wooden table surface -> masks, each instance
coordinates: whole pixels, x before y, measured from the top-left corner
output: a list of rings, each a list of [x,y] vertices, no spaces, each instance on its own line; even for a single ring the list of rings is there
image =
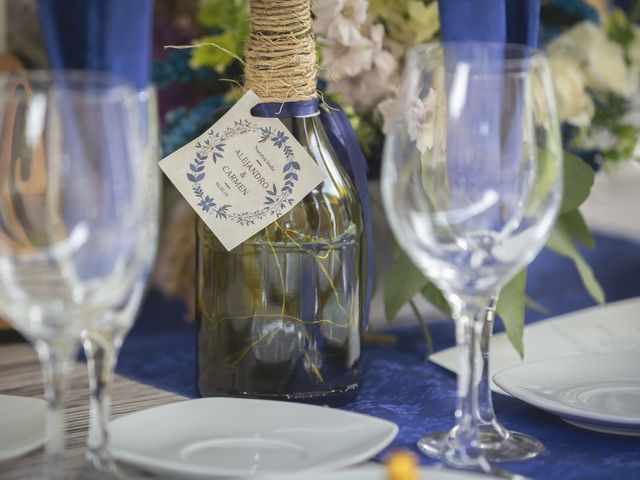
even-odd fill
[[[19,342],[7,344],[0,344],[0,394],[4,394],[43,398],[42,374],[35,352],[28,344]],[[67,431],[67,465],[72,472],[79,472],[84,460],[84,450],[88,426],[88,384],[85,364],[74,364],[65,396]],[[184,399],[184,397],[136,382],[117,375],[113,380],[111,413],[113,418],[143,409]],[[8,479],[40,478],[43,447],[20,458],[0,463],[0,480]],[[7,433],[0,431],[0,436]]]

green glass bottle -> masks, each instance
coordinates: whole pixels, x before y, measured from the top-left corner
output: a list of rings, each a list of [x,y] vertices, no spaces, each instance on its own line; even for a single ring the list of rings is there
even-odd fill
[[[326,179],[286,214],[231,251],[227,251],[201,220],[197,224],[197,286],[196,307],[198,330],[198,387],[203,396],[226,395],[271,398],[303,398],[333,396],[356,390],[360,380],[361,338],[365,280],[363,218],[355,188],[339,162],[323,128],[318,114],[303,118],[292,117],[281,119],[292,135],[306,150],[325,174]],[[262,35],[254,35],[268,20],[269,2],[277,12],[278,0],[251,1],[252,15],[255,3],[260,3],[260,25],[252,24],[253,42],[267,42]],[[245,81],[264,69],[259,63],[261,56],[246,54]],[[284,102],[260,81],[248,84],[263,100]],[[270,79],[277,83],[288,71],[269,66]],[[294,100],[306,100],[315,97],[315,75],[307,95],[298,95]],[[315,54],[307,49],[306,55],[313,55],[310,61],[315,70]],[[270,47],[283,35],[268,39]],[[304,33],[313,40],[309,31]]]

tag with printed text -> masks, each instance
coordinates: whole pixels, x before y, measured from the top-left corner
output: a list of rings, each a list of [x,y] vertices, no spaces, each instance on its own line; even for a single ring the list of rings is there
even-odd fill
[[[231,250],[285,214],[299,202],[324,179],[324,174],[311,157],[277,118],[261,118],[252,116],[249,110],[261,101],[252,91],[248,91],[224,116],[202,135],[162,160],[158,165],[228,251]]]

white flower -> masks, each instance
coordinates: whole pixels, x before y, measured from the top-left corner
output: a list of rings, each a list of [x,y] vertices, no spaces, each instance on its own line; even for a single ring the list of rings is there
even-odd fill
[[[367,0],[315,0],[313,7],[313,11],[315,16],[314,27],[314,32],[330,40],[336,40],[345,45],[350,45],[356,43],[361,37],[360,29],[366,20],[368,3]]]
[[[337,92],[341,94],[344,101],[349,104],[360,114],[365,114],[383,99],[391,94],[399,81],[395,75],[397,68],[396,58],[388,51],[384,49],[384,27],[380,24],[369,26],[363,39],[370,42],[370,49],[371,61],[370,68],[361,70],[357,75],[348,75],[328,84],[328,93]]]
[[[373,47],[373,64],[378,69],[378,73],[382,74],[385,78],[394,73],[397,67],[397,63],[396,59],[391,52],[384,50],[383,44],[385,31],[384,26],[380,24],[369,26],[369,34]]]
[[[382,116],[383,120],[382,130],[385,135],[389,133],[391,126],[395,119],[398,102],[398,99],[396,95],[390,97],[385,99],[378,104],[377,108],[380,112]]]
[[[593,23],[585,21],[577,24],[551,42],[547,47],[548,55],[563,55],[567,57],[572,57],[579,62],[586,76],[586,85],[596,91],[603,92],[611,92],[625,96],[631,95],[632,90],[631,75],[625,63],[624,52],[621,46],[608,38],[604,29]]]
[[[382,129],[385,134],[389,133],[390,129],[398,114],[402,114],[410,140],[415,141],[417,149],[423,153],[434,148],[436,142],[440,150],[444,150],[446,141],[446,132],[442,124],[436,133],[436,118],[446,115],[443,95],[438,95],[434,88],[430,88],[425,99],[417,98],[412,100],[406,111],[398,112],[399,102],[396,94],[380,102],[377,107],[383,118],[383,125]]]
[[[321,68],[327,72],[326,78],[333,80],[341,79],[346,76],[353,77],[363,71],[370,70],[373,64],[374,47],[372,41],[362,36],[359,40],[350,45],[346,45],[338,41],[329,39],[324,44]]]
[[[561,121],[565,121],[579,127],[586,126],[590,123],[595,111],[594,104],[591,97],[586,90],[586,76],[579,63],[575,58],[561,54],[549,56],[549,65],[554,86],[558,117]]]
[[[365,71],[354,77],[346,77],[334,82],[329,82],[327,88],[328,93],[340,93],[344,102],[352,106],[358,114],[365,114],[371,110],[380,101],[393,94],[399,80],[396,76],[390,77],[376,67],[372,69]]]
[[[431,87],[427,96],[424,100],[416,97],[411,103],[408,109],[406,118],[407,122],[407,132],[411,140],[415,141],[419,151],[423,153],[433,148],[434,142],[436,105],[436,91]]]

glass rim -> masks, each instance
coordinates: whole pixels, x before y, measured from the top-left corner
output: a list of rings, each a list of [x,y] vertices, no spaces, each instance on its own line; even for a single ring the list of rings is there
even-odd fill
[[[483,49],[488,52],[492,51],[517,52],[523,55],[517,58],[510,58],[506,57],[501,59],[501,64],[505,66],[508,71],[501,71],[499,75],[518,75],[524,72],[526,68],[517,68],[526,65],[528,70],[533,66],[543,66],[547,64],[547,57],[543,50],[538,48],[525,45],[505,42],[463,41],[436,41],[418,44],[409,49],[407,57],[409,61],[416,59],[419,55],[434,51],[440,50],[444,52],[448,49],[457,49],[462,50],[463,46],[471,50],[475,48]],[[464,60],[471,65],[477,64],[485,60],[483,59],[472,59]]]

